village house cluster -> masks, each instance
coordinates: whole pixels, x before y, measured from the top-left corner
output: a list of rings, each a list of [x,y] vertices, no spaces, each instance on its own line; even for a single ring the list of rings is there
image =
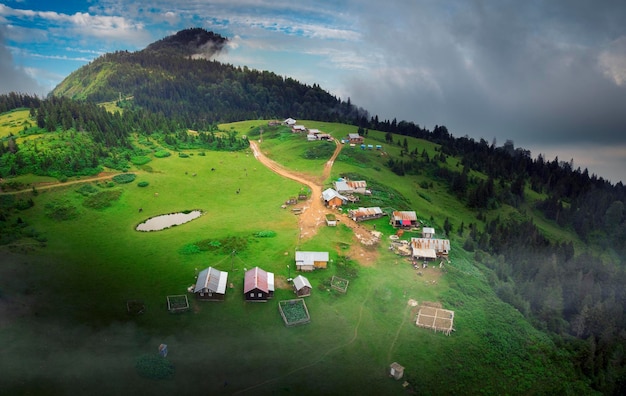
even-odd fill
[[[193,293],[199,301],[224,301],[228,283],[228,272],[219,270],[211,266],[199,272],[195,285],[190,286],[188,291]],[[275,278],[274,273],[266,271],[258,266],[245,271],[243,292],[246,301],[253,302],[265,302],[273,298],[275,289]],[[295,269],[304,272],[327,268],[329,261],[329,252],[295,251]],[[291,279],[294,293],[299,297],[305,297],[311,294],[312,287],[308,279],[301,274]]]

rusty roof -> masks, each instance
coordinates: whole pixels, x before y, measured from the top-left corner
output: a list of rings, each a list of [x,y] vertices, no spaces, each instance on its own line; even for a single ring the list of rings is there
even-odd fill
[[[244,293],[248,293],[249,291],[257,289],[267,293],[272,290],[270,288],[268,272],[258,267],[254,267],[245,273],[244,286]]]
[[[416,221],[417,219],[416,212],[414,211],[394,211],[393,214],[394,219]]]

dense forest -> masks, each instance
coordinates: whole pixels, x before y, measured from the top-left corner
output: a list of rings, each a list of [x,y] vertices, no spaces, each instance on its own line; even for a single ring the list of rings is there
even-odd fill
[[[409,121],[381,120],[347,101],[341,101],[316,85],[308,86],[266,71],[251,70],[191,56],[197,46],[187,46],[184,53],[172,54],[170,41],[163,41],[142,51],[106,54],[73,73],[46,99],[13,93],[0,96],[0,113],[27,108],[33,123],[24,127],[19,136],[37,135],[18,144],[15,135],[0,138],[0,177],[29,173],[65,177],[97,173],[105,167],[124,170],[135,160],[151,152],[195,148],[222,150],[238,150],[248,146],[246,139],[217,129],[217,123],[251,119],[292,117],[352,124],[364,136],[371,130],[386,131],[385,140],[402,148],[402,156],[388,159],[387,166],[398,175],[424,175],[440,183],[476,214],[476,221],[467,225],[446,218],[445,231],[463,241],[463,249],[475,253],[476,261],[490,269],[490,283],[500,298],[515,307],[537,327],[547,332],[572,358],[581,375],[596,389],[606,394],[626,394],[626,292],[623,286],[626,282],[626,189],[621,182],[614,185],[600,177],[558,159],[532,158],[529,152],[508,141],[502,146],[466,137],[454,137],[443,125],[429,130]],[[576,234],[584,244],[548,239],[527,214],[532,211]],[[436,156],[409,145],[407,137],[426,139],[440,145]],[[124,111],[110,113],[96,103],[115,100]],[[516,208],[516,215],[503,218],[493,214],[504,205]],[[445,165],[449,157],[459,158],[461,164],[456,170]],[[212,36],[198,45],[204,46],[210,41],[223,46],[223,38]],[[190,38],[176,37],[176,45],[198,39],[196,34]],[[527,199],[530,191],[542,197],[531,205]],[[426,190],[430,187],[425,182],[419,187]]]

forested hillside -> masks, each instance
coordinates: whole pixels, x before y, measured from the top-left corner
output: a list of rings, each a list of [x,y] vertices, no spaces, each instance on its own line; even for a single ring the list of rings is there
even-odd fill
[[[198,48],[217,52],[226,39],[194,30],[157,43],[141,51],[106,54],[71,74],[46,100],[19,94],[0,95],[0,113],[27,109],[28,119],[20,130],[0,137],[0,177],[5,178],[31,173],[56,177],[63,180],[73,176],[95,174],[105,169],[127,170],[131,164],[140,164],[147,155],[193,148],[209,150],[239,150],[248,146],[247,139],[231,131],[219,131],[216,123],[250,119],[283,119],[287,117],[348,123],[368,139],[375,131],[383,143],[400,147],[399,155],[387,157],[386,167],[410,181],[421,175],[428,179],[415,187],[425,197],[434,182],[443,185],[476,219],[467,223],[449,217],[444,225],[445,232],[460,241],[464,250],[474,253],[475,261],[487,266],[490,284],[501,299],[518,309],[533,325],[549,334],[575,364],[580,374],[593,388],[607,394],[626,394],[626,261],[626,189],[622,183],[614,184],[557,159],[549,160],[540,156],[533,160],[530,153],[508,141],[502,146],[466,137],[456,137],[441,125],[429,130],[409,121],[381,120],[347,101],[342,101],[316,85],[308,86],[270,72],[237,67],[193,56]],[[421,138],[437,144],[437,153],[430,153],[413,142]],[[116,111],[110,113],[97,103],[116,100]],[[10,217],[5,206],[0,220]]]

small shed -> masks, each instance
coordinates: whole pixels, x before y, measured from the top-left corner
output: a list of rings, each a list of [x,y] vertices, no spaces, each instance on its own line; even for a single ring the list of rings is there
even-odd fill
[[[283,123],[286,125],[291,126],[296,124],[298,122],[294,119],[292,118],[288,118],[283,121]]]
[[[337,207],[341,206],[347,202],[348,198],[340,194],[336,190],[329,188],[322,192],[322,197],[324,204],[328,207]]]
[[[225,298],[226,287],[227,283],[228,273],[211,267],[209,267],[199,272],[194,291],[194,293],[199,300],[204,301],[223,301]]]
[[[310,283],[307,278],[301,275],[297,275],[293,280],[293,285],[294,291],[298,297],[303,297],[310,296],[312,288]]]
[[[422,238],[431,238],[434,236],[435,232],[434,228],[430,227],[423,227],[422,230]]]
[[[274,274],[266,271],[258,267],[256,267],[246,271],[244,281],[244,293],[246,301],[257,302],[265,302],[273,297],[274,293]]]
[[[329,259],[329,252],[300,251],[296,251],[295,256],[295,260],[296,268],[301,271],[312,271],[316,269],[326,269]]]
[[[398,362],[394,362],[390,365],[389,370],[389,376],[397,380],[401,379],[403,377],[404,367],[397,363]]]

